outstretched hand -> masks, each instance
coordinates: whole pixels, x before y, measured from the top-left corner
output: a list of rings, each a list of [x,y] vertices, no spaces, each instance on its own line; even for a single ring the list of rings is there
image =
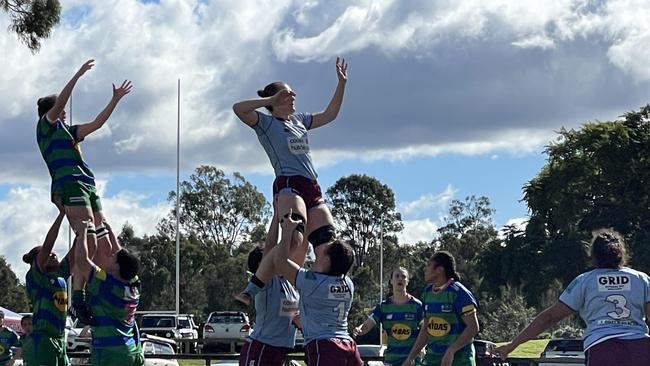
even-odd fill
[[[362,335],[362,330],[361,326],[356,326],[358,327],[353,328],[352,332],[352,336],[356,338],[356,337],[360,337],[358,336]]]
[[[94,59],[89,59],[91,60],[87,60],[80,68],[77,73],[77,74],[79,77],[83,75],[94,66]]]
[[[131,81],[127,80],[124,80],[120,87],[116,88],[115,84],[112,84],[113,90],[113,98],[120,99],[127,94],[130,93],[132,86]]]
[[[280,224],[282,228],[283,232],[291,233],[303,222],[300,220],[294,220],[293,210],[291,208],[288,213],[283,216],[280,220]]]
[[[337,75],[339,82],[346,82],[347,80],[347,70],[348,64],[346,63],[344,58],[338,57],[337,56],[336,63],[336,67]]]
[[[508,357],[508,355],[517,347],[511,342],[508,343],[500,346],[496,348],[496,350],[500,355],[502,360],[506,360]]]

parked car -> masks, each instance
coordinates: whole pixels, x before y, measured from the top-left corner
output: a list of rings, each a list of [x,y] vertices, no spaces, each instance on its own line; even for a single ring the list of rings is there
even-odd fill
[[[583,343],[581,339],[551,339],[540,356],[542,358],[552,359],[553,358],[566,358],[575,359],[575,363],[557,363],[547,362],[539,363],[538,366],[554,366],[577,365],[585,365],[585,357],[583,349]]]
[[[171,355],[175,354],[174,350],[176,343],[172,340],[160,337],[149,335],[144,335],[142,338],[142,345],[145,356],[145,366],[179,366],[178,360],[172,359],[168,359],[156,358],[155,355]]]
[[[145,366],[180,366],[176,359],[159,358],[154,357],[157,355],[175,355],[174,349],[177,342],[166,338],[143,334],[141,337],[142,346],[145,357]],[[89,348],[81,352],[87,352],[89,357],[72,357],[70,361],[71,365],[86,365],[90,364],[90,357],[91,349]]]
[[[204,344],[204,348],[209,348],[224,343],[234,343],[238,345],[243,345],[245,339],[251,334],[252,330],[249,319],[246,313],[237,311],[216,311],[210,313],[203,329]]]
[[[69,352],[81,352],[90,348],[91,336],[89,328],[80,319],[76,319],[72,325],[66,327],[66,347]]]
[[[386,348],[385,346],[369,344],[364,344],[359,346],[358,344],[357,349],[361,357],[376,357],[383,356]],[[363,364],[370,366],[383,366],[383,361],[369,361]]]
[[[177,338],[196,340],[198,339],[198,328],[194,322],[193,315],[185,314],[143,314],[140,320],[140,329],[141,333],[151,334],[162,337],[173,339],[179,339]],[[183,342],[183,344],[189,345],[191,350],[196,348],[196,342],[191,342],[187,343]]]
[[[486,366],[509,366],[508,363],[501,360],[499,352],[496,350],[497,346],[495,343],[489,341],[483,340],[474,340],[473,343],[475,350],[475,357],[477,365]]]
[[[172,339],[177,338],[181,338],[181,333],[178,327],[176,316],[173,314],[146,314],[141,318],[140,332],[148,334]]]

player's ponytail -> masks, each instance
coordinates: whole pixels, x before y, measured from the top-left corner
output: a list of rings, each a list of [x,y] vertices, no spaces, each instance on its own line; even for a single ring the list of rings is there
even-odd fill
[[[267,98],[272,96],[276,94],[277,92],[286,87],[286,83],[285,83],[281,81],[276,81],[269,84],[262,89],[257,91],[258,96],[262,98]],[[269,105],[264,107],[271,112],[273,112],[273,107]]]

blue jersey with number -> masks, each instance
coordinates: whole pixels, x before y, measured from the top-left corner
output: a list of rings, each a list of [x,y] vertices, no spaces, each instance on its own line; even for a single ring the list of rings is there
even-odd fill
[[[255,302],[256,318],[255,326],[250,337],[262,343],[277,347],[293,348],[295,344],[296,329],[292,322],[293,318],[298,314],[298,302],[299,296],[296,290],[285,278],[278,276],[274,276],[271,282],[267,283],[263,290],[256,295],[254,300]]]
[[[257,134],[258,139],[268,156],[274,169],[276,176],[291,176],[298,175],[306,177],[310,179],[316,180],[317,176],[311,158],[307,130],[311,127],[312,121],[312,115],[303,113],[291,114],[288,121],[281,120],[269,115],[257,112],[258,118],[258,122],[253,127]]]
[[[584,349],[611,338],[628,339],[636,339],[648,337],[648,326],[646,325],[645,304],[650,302],[650,278],[647,274],[629,268],[615,269],[604,269],[600,268],[584,273],[575,278],[561,295],[559,300],[578,313],[587,324],[587,328],[584,339]]]
[[[302,330],[306,344],[313,340],[334,338],[352,340],[348,332],[348,315],[352,302],[354,286],[350,278],[346,276],[332,276],[303,269],[299,269],[296,279],[296,287],[301,291],[300,304],[300,310]]]

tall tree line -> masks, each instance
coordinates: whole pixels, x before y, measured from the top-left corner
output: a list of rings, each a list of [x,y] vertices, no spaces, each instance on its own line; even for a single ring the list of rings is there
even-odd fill
[[[423,272],[427,259],[436,250],[448,250],[455,255],[463,281],[475,294],[480,305],[481,337],[498,341],[510,338],[541,308],[556,300],[559,293],[574,276],[590,268],[587,245],[593,229],[611,226],[624,234],[630,250],[630,265],[646,272],[650,271],[650,181],[650,105],[626,114],[619,121],[587,123],[579,129],[558,131],[558,138],[547,146],[548,163],[522,188],[523,198],[530,211],[529,222],[523,227],[511,225],[498,229],[493,221],[494,211],[487,196],[470,196],[452,201],[440,228],[431,234],[431,241],[416,243],[400,243],[397,234],[404,228],[391,188],[372,177],[361,175],[342,177],[327,191],[341,239],[349,241],[353,245],[357,259],[352,274],[356,287],[355,299],[350,316],[351,326],[362,322],[379,299],[380,275],[384,285],[383,294],[389,294],[388,280],[392,269],[400,264],[411,272],[410,292],[418,297],[425,286]],[[239,173],[228,176],[216,167],[200,166],[180,187],[181,311],[195,313],[200,318],[213,310],[243,310],[230,296],[243,288],[247,280],[245,263],[248,251],[265,240],[270,208],[263,195]],[[175,246],[175,209],[173,208],[151,236],[135,237],[127,224],[119,237],[125,245],[137,252],[142,262],[142,310],[168,310],[174,308]],[[4,262],[0,260],[0,274],[16,291],[7,291],[16,299],[0,298],[0,304],[15,304],[16,309],[24,309],[21,285],[9,275]],[[578,331],[579,323],[575,318],[560,326],[563,330]],[[384,252],[384,273],[379,273],[380,246]],[[370,341],[378,335],[376,331],[365,337]],[[169,199],[175,201],[176,193],[171,193]]]

